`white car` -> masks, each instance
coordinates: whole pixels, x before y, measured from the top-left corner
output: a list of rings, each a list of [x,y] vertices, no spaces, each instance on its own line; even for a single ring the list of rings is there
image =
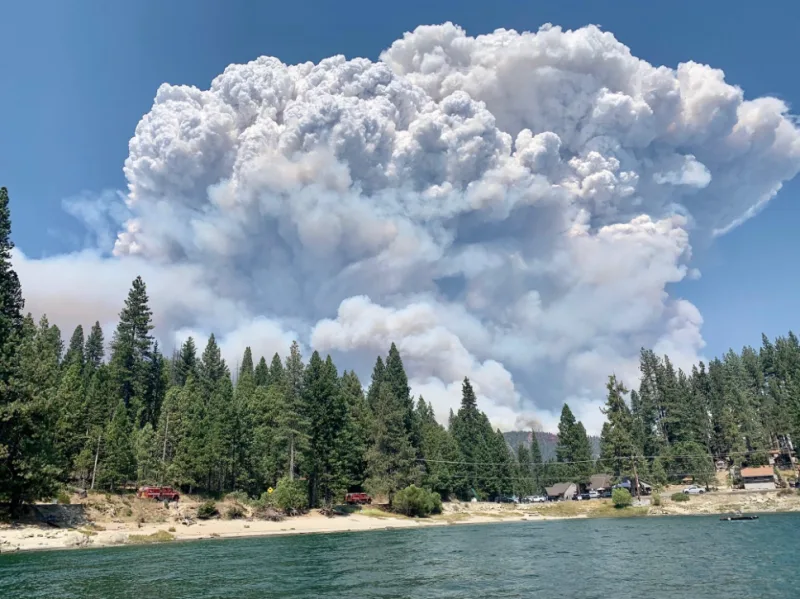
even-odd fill
[[[596,499],[600,497],[600,494],[596,491],[592,490],[588,492],[589,498],[590,499]]]
[[[701,494],[705,493],[705,489],[697,485],[692,485],[681,491],[685,494]]]
[[[543,503],[547,501],[547,498],[543,496],[528,496],[523,500],[527,503]]]

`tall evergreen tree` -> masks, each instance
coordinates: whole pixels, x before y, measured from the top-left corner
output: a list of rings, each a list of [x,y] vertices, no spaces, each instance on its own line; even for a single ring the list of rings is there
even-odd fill
[[[424,465],[423,485],[439,494],[445,499],[455,491],[457,467],[459,456],[458,444],[451,434],[436,421],[432,405],[426,402],[421,396],[417,402],[416,419],[419,424],[420,444],[420,452]]]
[[[419,470],[415,463],[415,453],[408,436],[405,424],[405,406],[398,401],[393,389],[387,381],[380,385],[373,409],[373,428],[371,438],[371,444],[366,456],[368,477],[365,483],[366,488],[375,495],[388,497],[390,502],[396,492],[414,482],[418,482]]]
[[[309,505],[315,506],[321,503],[330,503],[335,496],[343,493],[347,486],[347,474],[344,460],[343,435],[345,428],[345,420],[348,413],[346,401],[340,390],[338,374],[330,356],[323,362],[316,350],[312,355],[304,374],[304,403],[307,407],[309,426],[309,449],[307,463],[309,498]]]
[[[360,489],[366,477],[366,452],[369,445],[372,426],[372,415],[368,405],[360,382],[354,371],[344,371],[340,380],[339,387],[347,407],[347,416],[344,430],[342,434],[342,459],[346,475],[348,489]]]
[[[255,369],[255,373],[254,373],[256,385],[262,387],[267,387],[269,383],[269,368],[264,357],[262,355]]]
[[[84,333],[82,325],[77,325],[70,339],[70,343],[64,358],[64,368],[68,367],[74,363],[78,363],[80,366],[82,371],[85,359],[84,352]]]
[[[196,346],[193,338],[190,336],[181,346],[177,362],[174,366],[176,370],[176,383],[181,386],[184,385],[189,376],[197,377],[198,373],[197,354]]]
[[[304,401],[303,385],[304,381],[304,366],[298,343],[294,341],[291,346],[284,370],[284,382],[283,386],[284,396],[284,407],[281,413],[278,435],[285,443],[287,449],[288,465],[287,471],[289,478],[293,480],[298,466],[298,458],[307,446],[308,434],[308,411]]]
[[[621,381],[616,380],[616,376],[611,375],[606,386],[608,392],[606,404],[602,411],[607,420],[603,425],[600,444],[601,451],[600,460],[605,469],[617,476],[632,473],[635,456],[640,455],[641,450],[636,444],[633,417],[624,399],[627,390]]]
[[[133,445],[132,427],[125,404],[120,402],[113,417],[107,427],[101,456],[100,473],[100,479],[102,484],[113,490],[126,482],[134,480],[136,473],[136,466]]]
[[[404,423],[410,440],[416,448],[419,444],[419,433],[415,426],[414,409],[413,400],[411,396],[407,377],[400,354],[395,344],[392,342],[387,358],[383,380],[389,384],[393,392],[404,412]]]
[[[558,443],[556,449],[557,461],[565,464],[563,472],[576,482],[587,482],[594,468],[592,461],[592,449],[583,424],[576,420],[568,405],[564,403],[558,428]]]
[[[374,411],[377,404],[381,385],[384,381],[385,371],[385,367],[382,358],[378,356],[372,372],[371,382],[367,394],[367,402],[370,408]]]
[[[270,365],[268,378],[266,384],[267,387],[279,385],[282,389],[285,381],[283,364],[278,353],[275,353],[273,357]]]
[[[100,326],[99,322],[95,322],[86,340],[85,350],[84,355],[87,366],[92,370],[98,368],[103,361],[105,356],[104,340],[102,328]]]
[[[149,307],[145,283],[139,275],[133,282],[123,309],[120,314],[120,319],[112,343],[111,365],[114,378],[117,385],[119,395],[128,409],[133,408],[135,415],[141,408],[142,398],[145,392],[147,363],[152,349],[152,313]]]

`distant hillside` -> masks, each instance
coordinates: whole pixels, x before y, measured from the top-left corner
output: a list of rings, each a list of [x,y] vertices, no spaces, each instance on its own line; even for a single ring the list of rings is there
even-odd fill
[[[535,432],[536,436],[541,453],[543,461],[555,459],[556,455],[555,450],[558,442],[558,438],[556,434],[544,432]],[[530,447],[531,439],[529,431],[510,431],[503,434],[509,446],[516,451],[517,446],[521,443],[526,447]],[[588,438],[592,446],[593,457],[598,458],[600,454],[600,437],[590,435]]]

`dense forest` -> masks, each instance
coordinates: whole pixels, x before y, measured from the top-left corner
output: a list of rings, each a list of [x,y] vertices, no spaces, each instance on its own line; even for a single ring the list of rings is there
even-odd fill
[[[461,406],[443,427],[423,397],[413,398],[400,353],[393,343],[385,357],[378,356],[366,391],[353,371],[339,372],[330,357],[314,352],[306,361],[294,342],[285,356],[254,356],[248,347],[233,374],[212,334],[201,347],[190,337],[172,356],[164,356],[152,334],[152,317],[144,280],[135,279],[121,309],[117,326],[108,346],[98,322],[86,331],[79,324],[64,344],[61,331],[43,316],[37,322],[24,312],[22,289],[11,263],[11,223],[7,190],[0,188],[0,499],[16,510],[23,502],[51,497],[64,485],[115,490],[142,483],[173,484],[187,491],[215,495],[241,490],[254,497],[283,481],[302,484],[312,507],[340,500],[347,490],[362,490],[389,498],[413,482],[446,497],[491,498],[499,494],[537,494],[546,485],[565,480],[582,481],[599,470],[621,475],[635,472],[657,484],[688,475],[709,480],[717,458],[737,463],[764,463],[767,449],[785,442],[800,428],[800,345],[794,335],[728,354],[687,374],[648,350],[642,350],[640,389],[629,392],[611,376],[598,461],[589,438],[567,405],[563,406],[554,460],[543,460],[536,438],[512,448],[479,408],[469,379],[463,381]]]

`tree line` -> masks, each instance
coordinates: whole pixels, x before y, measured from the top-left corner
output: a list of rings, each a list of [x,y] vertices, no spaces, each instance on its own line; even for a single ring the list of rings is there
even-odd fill
[[[450,413],[446,427],[436,421],[432,404],[412,396],[401,356],[394,343],[376,362],[366,391],[354,371],[339,372],[331,357],[313,352],[306,362],[296,341],[285,356],[257,357],[246,347],[234,374],[225,362],[213,333],[201,349],[191,337],[171,356],[164,356],[152,334],[153,326],[145,282],[137,276],[125,300],[108,351],[99,321],[87,331],[77,325],[65,347],[60,330],[43,315],[37,323],[25,310],[20,284],[11,264],[11,223],[7,190],[0,187],[0,499],[17,511],[22,502],[51,497],[64,484],[113,490],[132,484],[171,484],[188,491],[216,495],[241,490],[254,497],[283,481],[301,481],[312,507],[340,500],[345,492],[363,490],[389,499],[412,483],[447,497],[490,499],[502,494],[531,495],[558,481],[584,482],[599,470],[621,476],[635,472],[657,484],[689,474],[710,479],[715,458],[733,458],[739,463],[764,464],[767,450],[789,440],[800,429],[800,345],[793,333],[772,343],[765,338],[761,349],[730,353],[706,366],[700,362],[688,375],[649,350],[642,350],[640,389],[629,392],[612,376],[609,380],[600,458],[595,462],[585,428],[565,403],[560,419],[555,461],[544,463],[534,434],[532,446],[512,448],[479,408],[470,380],[463,379],[461,407]]]
[[[675,368],[668,356],[659,357],[651,350],[642,349],[640,359],[641,380],[638,390],[629,390],[612,375],[607,385],[608,395],[604,412],[606,418],[601,437],[601,461],[605,469],[616,474],[630,474],[637,466],[639,473],[659,484],[688,474],[706,485],[713,477],[716,461],[731,467],[767,465],[772,449],[787,453],[792,449],[792,439],[800,439],[800,343],[794,332],[771,341],[763,334],[760,349],[745,346],[740,353],[730,350],[720,359],[694,365],[689,373]]]

